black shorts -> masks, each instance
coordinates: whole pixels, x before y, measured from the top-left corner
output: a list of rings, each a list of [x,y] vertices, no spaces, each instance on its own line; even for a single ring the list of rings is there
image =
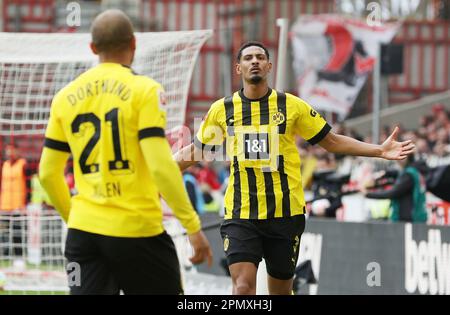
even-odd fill
[[[305,228],[305,217],[303,214],[287,218],[277,218],[264,220],[230,219],[223,222],[220,229],[228,265],[240,262],[250,262],[258,266],[259,262],[264,258],[266,263],[267,273],[272,277],[283,280],[291,279],[293,277],[298,258],[300,241],[301,236]]]
[[[153,237],[131,238],[104,236],[69,228],[66,243],[65,255],[68,261],[67,270],[70,290],[70,294],[119,294],[121,289],[124,294],[183,294],[179,263],[175,247],[171,238],[166,232]],[[79,281],[75,281],[77,276],[75,266],[79,266]]]

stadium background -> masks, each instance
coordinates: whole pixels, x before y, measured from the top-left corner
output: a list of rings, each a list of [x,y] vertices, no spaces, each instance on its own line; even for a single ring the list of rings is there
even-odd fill
[[[310,0],[231,0],[217,1],[195,0],[186,1],[176,0],[123,1],[129,3],[123,7],[132,18],[138,31],[172,31],[198,29],[214,29],[214,34],[202,48],[195,67],[188,98],[185,124],[194,129],[194,118],[203,117],[211,102],[240,87],[239,78],[233,74],[234,55],[243,41],[256,39],[268,46],[276,69],[278,34],[276,19],[282,17],[289,18],[291,26],[299,15],[333,13],[359,15],[363,17],[368,14],[368,10],[356,10],[358,1]],[[395,122],[400,122],[408,130],[419,130],[421,117],[435,113],[433,109],[442,108],[450,110],[450,66],[449,1],[422,0],[414,12],[390,10],[391,18],[407,18],[393,41],[404,46],[403,73],[382,78],[382,125],[392,127]],[[69,27],[66,22],[68,12],[67,5],[72,1],[33,0],[0,0],[2,11],[0,18],[3,32],[87,32],[92,19],[102,8],[100,1],[76,1],[81,6],[81,26]],[[370,122],[372,118],[372,79],[371,75],[358,97],[344,126],[365,137],[370,137]],[[36,170],[42,142],[41,136],[19,135],[12,134],[0,137],[1,164],[4,162],[4,149],[6,143],[14,142],[18,149],[18,153],[29,161],[31,168]],[[432,196],[429,203],[431,224],[448,225],[449,205]],[[212,228],[208,233],[214,241],[217,263],[211,271],[200,265],[199,270],[224,276],[226,272],[220,267],[221,246],[217,231]],[[366,215],[359,214],[351,215],[352,209],[360,207],[363,201],[355,198],[348,200],[347,210],[338,220],[366,221]],[[287,90],[296,94],[296,80],[291,66],[292,62],[289,49],[286,74],[288,85]],[[318,293],[358,293],[357,289],[333,288],[336,290],[321,289],[319,281]],[[376,228],[380,225],[365,222],[353,232],[355,236]],[[205,220],[212,226],[221,219],[214,213],[205,213]],[[317,235],[316,226],[341,223],[312,220],[310,225]],[[442,242],[448,245],[450,241],[447,228],[442,226]],[[404,275],[404,257],[396,262],[399,275]],[[449,152],[445,149],[441,160],[435,163],[449,162]],[[346,230],[336,227],[337,238],[345,238]],[[317,279],[319,270],[326,270],[326,266],[314,267],[315,262],[311,259]],[[443,263],[446,270],[450,270],[450,258]],[[345,12],[348,8],[345,3],[353,5],[354,12]],[[383,292],[406,293],[399,288]],[[331,256],[325,260],[328,264],[339,257]],[[417,290],[407,293],[429,293],[428,290]],[[420,240],[425,241],[427,232],[421,232]],[[407,228],[399,225],[396,234]],[[449,128],[447,124],[447,145],[448,149]],[[404,250],[401,244],[396,247],[400,252]],[[344,254],[346,245],[340,242]],[[447,291],[442,291],[449,294],[450,284],[447,284]],[[361,288],[360,293],[370,293]],[[274,74],[270,81],[274,83]],[[397,286],[402,286],[402,279]]]

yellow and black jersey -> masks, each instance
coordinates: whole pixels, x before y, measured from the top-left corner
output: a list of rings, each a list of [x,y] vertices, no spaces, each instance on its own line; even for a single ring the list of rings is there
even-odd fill
[[[54,98],[51,109],[50,117],[46,133],[45,147],[72,153],[77,194],[72,198],[70,214],[68,221],[68,227],[105,235],[132,237],[156,235],[163,231],[162,214],[158,190],[146,165],[139,143],[141,139],[148,137],[165,137],[166,114],[161,106],[162,88],[158,83],[147,77],[134,74],[130,68],[114,63],[103,63],[85,72],[58,93]]]
[[[215,102],[207,113],[194,141],[196,145],[204,150],[213,150],[225,142],[227,154],[231,161],[229,185],[225,195],[225,219],[237,218],[246,219],[262,219],[288,217],[304,213],[305,204],[302,186],[300,168],[300,158],[295,142],[295,135],[299,135],[312,144],[321,141],[331,129],[325,120],[308,103],[293,95],[269,89],[268,93],[260,99],[252,100],[245,97],[242,90]]]

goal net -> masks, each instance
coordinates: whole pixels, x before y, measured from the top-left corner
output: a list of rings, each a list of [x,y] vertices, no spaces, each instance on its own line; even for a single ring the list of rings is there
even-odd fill
[[[0,135],[21,134],[40,134],[44,132],[49,113],[49,106],[55,93],[80,74],[96,64],[98,58],[89,50],[90,34],[63,34],[59,33],[43,34],[15,33],[0,33],[0,42],[5,43],[0,51]],[[151,77],[164,86],[166,92],[167,102],[167,129],[170,130],[184,123],[187,98],[192,72],[200,49],[208,38],[212,35],[212,30],[202,31],[165,32],[153,33],[136,33],[137,47],[133,68],[137,73]]]
[[[26,212],[17,212],[5,214],[0,214],[0,287],[9,294],[24,294],[32,292],[44,294],[61,293],[68,291],[67,278],[65,273],[64,244],[67,229],[60,216],[53,210],[45,210],[39,205],[28,205]]]
[[[4,144],[13,142],[21,158],[25,158],[32,173],[36,173],[52,99],[59,90],[82,73],[98,63],[97,58],[89,49],[90,34],[57,34],[0,33],[0,42],[5,43],[0,51],[0,162],[4,163]],[[0,209],[0,287],[11,292],[23,292],[34,291],[46,293],[67,291],[67,282],[65,274],[65,263],[63,255],[66,229],[59,216],[52,210],[46,209],[39,204],[32,204],[14,214]],[[188,92],[195,63],[201,48],[205,42],[213,33],[209,30],[149,33],[136,33],[137,49],[132,68],[137,73],[151,77],[163,85],[166,92],[167,129],[169,135],[184,124]]]

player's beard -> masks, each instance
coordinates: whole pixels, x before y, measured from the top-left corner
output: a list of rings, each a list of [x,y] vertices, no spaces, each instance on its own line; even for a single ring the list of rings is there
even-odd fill
[[[263,77],[259,75],[255,75],[249,78],[251,79],[249,80],[251,84],[259,84],[263,79]]]

